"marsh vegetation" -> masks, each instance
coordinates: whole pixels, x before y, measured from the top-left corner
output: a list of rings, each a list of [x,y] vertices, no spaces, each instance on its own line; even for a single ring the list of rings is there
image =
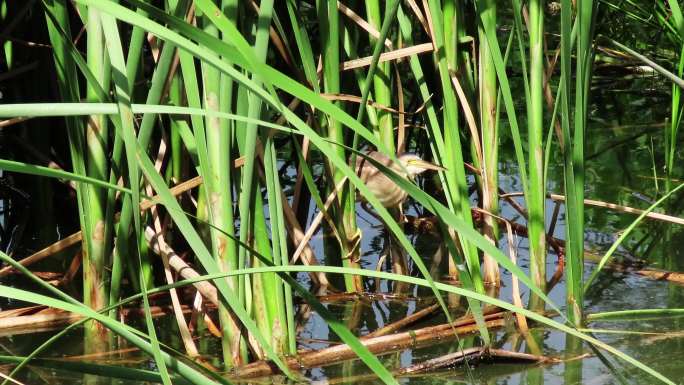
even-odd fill
[[[254,383],[451,383],[544,384],[680,383],[684,375],[682,322],[684,295],[681,117],[684,62],[684,16],[679,2],[600,1],[390,0],[345,1],[133,0],[0,0],[0,92],[0,178],[0,276],[2,373],[24,383]],[[409,152],[436,166],[415,174],[406,161]],[[368,167],[390,190],[383,192],[358,165]]]

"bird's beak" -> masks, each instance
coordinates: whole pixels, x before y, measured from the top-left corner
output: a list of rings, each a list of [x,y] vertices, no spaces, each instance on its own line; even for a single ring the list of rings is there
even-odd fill
[[[412,166],[416,167],[421,168],[438,171],[446,171],[447,169],[441,166],[422,160],[411,160],[407,163]]]

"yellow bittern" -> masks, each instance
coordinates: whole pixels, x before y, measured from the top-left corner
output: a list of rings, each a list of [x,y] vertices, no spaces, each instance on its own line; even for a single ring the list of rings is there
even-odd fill
[[[374,164],[364,157],[357,156],[355,170],[360,178],[374,195],[378,198],[384,207],[398,209],[399,221],[405,221],[402,211],[402,204],[409,194],[379,170]],[[387,156],[377,151],[370,151],[365,155],[390,169],[402,177],[412,181],[418,175],[428,170],[444,170],[444,168],[423,160],[418,155],[408,153],[397,156],[398,162],[394,161]],[[392,235],[385,244],[387,254],[384,253],[378,263],[383,260],[387,255],[391,256],[392,264],[392,271],[398,274],[409,274],[408,262],[405,253],[392,242]],[[362,200],[361,206],[371,215],[382,222],[380,217],[368,208]]]
[[[392,181],[389,177],[384,174],[369,161],[361,156],[357,156],[355,170],[360,178],[375,196],[379,199],[383,206],[388,208],[399,207],[406,199],[409,194]],[[397,156],[400,164],[391,160],[388,156],[376,151],[370,151],[366,155],[395,172],[399,175],[407,179],[412,180],[418,175],[428,170],[445,170],[442,167],[423,160],[417,155],[408,153]]]

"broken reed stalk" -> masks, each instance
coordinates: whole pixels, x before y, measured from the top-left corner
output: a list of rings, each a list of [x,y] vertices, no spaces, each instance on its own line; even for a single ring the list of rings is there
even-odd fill
[[[636,270],[631,272],[639,275],[656,280],[664,280],[681,284],[684,284],[684,273],[673,272],[667,271],[663,271],[648,269],[642,269],[640,270]]]
[[[584,205],[611,209],[617,211],[633,214],[643,214],[645,210],[638,209],[627,206],[620,205],[612,203],[589,199],[584,199]],[[660,213],[650,212],[645,216],[652,219],[683,225],[684,225],[684,218],[677,217]],[[557,194],[547,194],[547,197],[555,201],[565,201],[565,196]],[[500,194],[500,197],[505,199],[523,195],[519,192],[518,192],[508,193]]]
[[[320,211],[312,221],[303,237],[301,238],[296,250],[291,257],[290,264],[294,264],[304,251],[309,247],[308,243],[317,230],[319,225],[326,215],[327,211],[334,201],[338,193],[344,185],[347,179],[346,177],[343,177],[337,184],[332,192],[328,196],[324,204],[323,211]]]
[[[376,39],[380,39],[380,31],[369,23],[350,8],[338,1],[337,7],[341,14],[345,15],[362,29],[366,31],[369,35]],[[393,47],[393,43],[390,39],[386,38],[384,42],[385,46],[391,51]]]
[[[423,373],[463,364],[473,360],[478,361],[489,360],[512,362],[540,363],[553,362],[559,362],[559,360],[549,357],[499,349],[490,349],[483,347],[475,347],[451,353],[397,370],[395,373],[399,375],[408,374]]]
[[[61,251],[82,241],[82,233],[79,231],[46,247],[35,253],[19,261],[20,264],[24,266],[29,266]],[[13,267],[9,266],[0,269],[0,278],[8,275],[16,271]]]
[[[157,242],[155,230],[148,226],[145,230],[145,237],[150,244],[154,252],[159,255],[165,255],[168,260],[169,266],[179,274],[184,279],[192,279],[202,276],[183,260],[171,247],[166,244],[161,244]],[[213,305],[218,306],[219,301],[216,287],[209,282],[205,281],[201,281],[192,284],[208,301],[210,301]]]
[[[421,320],[431,314],[435,311],[440,308],[440,304],[434,304],[430,306],[414,313],[395,322],[391,323],[368,334],[360,338],[361,340],[365,340],[376,337],[384,336],[397,331],[404,327],[417,322]]]
[[[404,349],[422,347],[438,341],[442,342],[456,338],[460,335],[478,332],[478,327],[471,316],[465,316],[450,324],[442,324],[416,330],[360,340],[361,342],[372,354],[381,355]],[[290,369],[297,370],[330,365],[358,357],[346,343],[315,351],[308,351],[302,352],[295,357],[288,358],[286,363]],[[268,361],[259,361],[237,368],[232,374],[231,378],[244,379],[273,375],[277,369]],[[488,314],[484,317],[487,328],[499,328],[505,326],[510,320],[508,312],[497,312]]]
[[[181,309],[181,305],[177,290],[173,287],[169,292],[179,332],[188,356],[193,358],[199,355],[197,348],[193,340],[185,318]],[[150,211],[152,216],[153,225],[156,232],[156,240],[160,248],[167,245],[164,235],[164,228],[168,228],[167,224],[162,224],[162,220],[157,206],[153,206]],[[168,285],[174,284],[174,278],[169,263],[169,259],[166,253],[160,254],[164,268],[164,274]],[[166,139],[163,134],[159,147],[159,152],[155,164],[155,168],[159,173],[163,161],[166,150]],[[149,195],[153,195],[153,191],[151,186],[147,184],[146,190]]]
[[[413,46],[399,49],[389,52],[382,53],[379,58],[378,63],[401,59],[401,58],[433,52],[434,48],[432,43],[423,43]],[[371,66],[372,56],[368,56],[361,58],[351,60],[341,63],[340,68],[341,71],[345,71],[363,67]]]
[[[516,247],[515,246],[513,231],[510,221],[505,221],[507,233],[507,237],[509,252],[509,257],[514,265],[517,265]],[[512,289],[512,296],[514,304],[519,307],[524,307],[521,299],[518,279],[516,275],[511,275]],[[523,334],[527,334],[528,330],[529,330],[526,318],[520,313],[515,314],[520,329]]]
[[[340,292],[338,293],[331,293],[317,296],[317,300],[322,303],[349,301],[376,301],[380,300],[389,302],[396,301],[404,304],[408,301],[422,302],[426,300],[425,298],[412,296],[404,294],[399,294],[392,292]]]
[[[41,332],[54,330],[68,324],[76,322],[84,318],[80,315],[50,308],[45,309],[33,314],[12,316],[0,318],[0,337],[25,334],[31,334]],[[174,312],[170,304],[163,306],[150,306],[150,311],[153,318],[169,315]],[[121,317],[139,317],[144,318],[144,309],[140,308],[123,308],[120,313]],[[184,314],[188,314],[192,311],[191,307],[184,305],[180,305]],[[34,309],[34,306],[29,307]]]

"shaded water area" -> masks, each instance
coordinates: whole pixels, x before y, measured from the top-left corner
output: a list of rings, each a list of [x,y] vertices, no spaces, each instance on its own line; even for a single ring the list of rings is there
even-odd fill
[[[668,96],[650,89],[665,89],[665,85],[648,76],[628,81],[608,75],[595,78],[587,145],[587,198],[640,208],[648,207],[665,187],[664,182],[653,177],[655,164],[662,164],[662,125],[667,116]],[[424,375],[400,377],[400,382],[406,384],[579,384],[596,385],[620,383],[619,377],[632,384],[652,384],[654,379],[611,356],[600,355],[585,344],[577,351],[567,351],[569,342],[563,333],[533,325],[533,331],[544,355],[569,361],[540,365],[524,364],[484,363],[466,368],[461,366]],[[684,378],[684,318],[660,318],[634,321],[606,321],[589,323],[596,337],[643,362],[678,383]],[[667,281],[649,279],[627,270],[620,271],[607,269],[596,281],[586,297],[586,314],[617,310],[648,308],[681,308],[684,304],[684,287]],[[431,305],[429,290],[368,279],[365,283],[368,291],[386,293],[401,290],[402,299],[370,299],[327,302],[328,308],[360,336]],[[618,249],[617,258],[629,266],[649,267],[678,272],[684,271],[684,230],[681,226],[648,220],[641,224],[625,244]],[[593,254],[602,255],[636,216],[600,208],[587,207],[586,212],[586,249]],[[358,360],[304,371],[306,378],[322,383],[376,383],[375,379]],[[359,209],[362,231],[362,268],[376,269],[388,239],[379,222]],[[457,342],[452,339],[424,347],[385,354],[380,357],[389,368],[396,369],[459,350]],[[333,345],[339,340],[316,313],[307,313],[298,337],[301,349],[318,349]],[[0,355],[25,355],[54,333],[48,331],[0,337]],[[80,382],[82,376],[65,371],[32,367],[19,378],[27,383],[71,384]],[[502,189],[508,192],[521,191],[511,146],[503,142],[500,167]],[[528,352],[528,342],[513,329],[505,327],[492,331],[493,347]],[[82,334],[78,329],[52,347],[44,356],[62,357],[82,355]],[[411,238],[428,267],[437,265],[434,258],[440,253],[440,240],[431,235],[416,235]],[[141,368],[153,368],[154,364],[136,351],[123,351],[96,361],[102,364],[130,365]],[[157,321],[160,340],[175,348],[182,348],[172,317]],[[552,159],[548,172],[550,193],[562,193],[561,166],[559,159]],[[200,344],[209,362],[218,363],[220,344],[216,338],[206,334]],[[519,265],[527,272],[527,238],[515,237]],[[682,216],[684,201],[679,196],[664,205],[670,215]],[[27,234],[15,255],[19,258],[43,246],[33,244]],[[510,274],[504,272],[504,286],[499,294],[502,299],[512,302]],[[509,204],[503,204],[502,216],[522,224],[524,220]],[[564,304],[564,284],[562,280],[549,295],[556,304]],[[413,329],[445,322],[444,316],[437,314],[412,326]],[[563,206],[553,236],[564,239]],[[463,336],[460,340],[464,348],[481,344],[477,336]],[[311,243],[318,257],[323,255],[322,236],[318,234]],[[552,253],[548,259],[547,274],[552,277],[557,267],[557,257]],[[256,384],[288,381],[278,376],[248,381]],[[547,223],[551,222],[555,203],[549,199],[547,206]],[[73,223],[59,223],[60,232],[63,236]],[[37,238],[42,229],[31,228],[29,223],[26,231]],[[502,236],[499,247],[507,251],[506,237]],[[679,146],[678,161],[684,159],[684,146]],[[409,215],[423,214],[410,204]],[[591,273],[596,264],[588,262],[586,276]],[[308,277],[300,272],[299,281],[308,284]],[[27,200],[28,210],[35,209],[36,202]],[[4,310],[21,304],[3,303]],[[441,277],[442,270],[435,266],[435,277]],[[131,383],[122,379],[111,383]],[[529,298],[523,290],[524,303]]]

